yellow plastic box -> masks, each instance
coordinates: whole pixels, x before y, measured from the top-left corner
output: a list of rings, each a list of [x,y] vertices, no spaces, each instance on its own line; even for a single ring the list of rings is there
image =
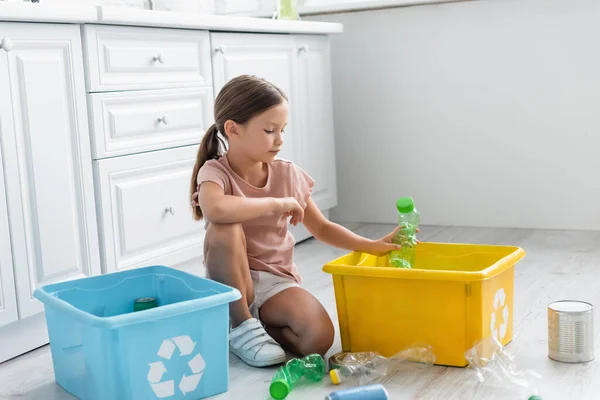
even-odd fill
[[[467,365],[464,353],[478,341],[489,336],[495,336],[504,346],[512,340],[514,284],[514,265],[525,256],[525,251],[518,247],[462,244],[422,243],[417,244],[416,260],[412,269],[400,269],[389,267],[389,258],[354,252],[339,258],[324,266],[323,271],[332,275],[334,286],[343,351],[375,351],[386,357],[393,356],[407,347],[418,343],[431,345],[438,365],[463,367]]]

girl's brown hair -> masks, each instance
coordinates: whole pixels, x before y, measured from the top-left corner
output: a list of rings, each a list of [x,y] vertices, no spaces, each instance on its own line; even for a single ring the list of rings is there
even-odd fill
[[[286,101],[287,97],[281,89],[263,79],[254,76],[242,75],[231,80],[222,88],[216,99],[214,107],[214,115],[215,123],[208,128],[201,142],[191,179],[190,190],[190,195],[192,202],[194,220],[202,220],[202,212],[196,200],[198,188],[197,177],[200,169],[208,160],[220,158],[226,149],[227,136],[225,135],[224,126],[226,121],[231,120],[239,124],[246,124],[250,119],[263,112]]]

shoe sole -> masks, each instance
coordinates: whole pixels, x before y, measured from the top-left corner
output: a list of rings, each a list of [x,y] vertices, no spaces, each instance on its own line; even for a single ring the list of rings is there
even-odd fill
[[[247,364],[254,367],[265,367],[279,364],[284,363],[287,359],[285,354],[281,357],[275,359],[260,361],[253,360],[249,359],[244,356],[234,348],[230,345],[230,351]]]

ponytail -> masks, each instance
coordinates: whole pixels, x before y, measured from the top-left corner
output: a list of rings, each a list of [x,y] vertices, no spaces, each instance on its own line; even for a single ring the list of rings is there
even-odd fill
[[[208,160],[219,159],[222,154],[220,148],[221,144],[225,150],[226,147],[225,142],[219,135],[219,130],[216,124],[212,124],[207,130],[202,140],[199,148],[195,165],[193,171],[190,186],[190,197],[192,201],[193,216],[195,220],[199,220],[203,217],[201,209],[198,203],[198,192],[197,177],[200,169]]]

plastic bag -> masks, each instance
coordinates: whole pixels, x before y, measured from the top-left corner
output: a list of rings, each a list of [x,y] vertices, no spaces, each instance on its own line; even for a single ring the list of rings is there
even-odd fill
[[[374,352],[340,353],[333,356],[329,359],[331,372],[330,373],[332,380],[335,384],[340,383],[357,386],[364,386],[374,383],[390,374],[399,372],[404,369],[408,369],[421,368],[434,365],[436,358],[432,351],[431,346],[414,346],[404,350],[392,357],[388,358],[382,356],[378,353]]]
[[[478,398],[485,398],[487,388],[493,391],[496,396],[500,392],[512,398],[526,400],[534,396],[539,396],[537,385],[542,378],[537,372],[530,370],[520,370],[517,368],[514,356],[505,350],[500,342],[493,337],[489,337],[479,342],[464,354],[469,364],[469,368],[474,371],[478,383],[475,388],[475,392],[474,396]]]

